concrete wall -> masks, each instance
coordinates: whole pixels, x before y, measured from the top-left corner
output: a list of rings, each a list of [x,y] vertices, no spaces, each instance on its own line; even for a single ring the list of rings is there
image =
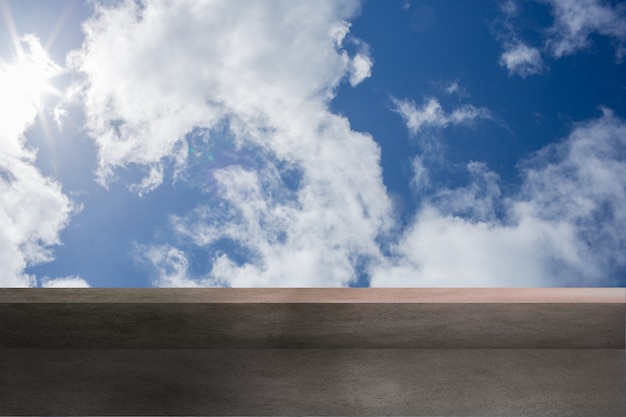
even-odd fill
[[[625,289],[0,289],[0,415],[145,415],[368,416],[625,416]]]

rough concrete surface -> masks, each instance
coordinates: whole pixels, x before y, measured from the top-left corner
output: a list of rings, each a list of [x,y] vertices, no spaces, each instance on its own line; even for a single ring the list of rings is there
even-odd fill
[[[333,304],[274,303],[254,304],[213,304],[71,303],[20,303],[16,304],[0,304],[0,347],[53,348],[293,348],[517,348],[611,348],[624,349],[625,332],[624,327],[625,305],[612,303],[593,304],[551,303],[489,304],[465,303]]]
[[[288,349],[284,350],[264,349],[232,350],[210,349],[129,349],[104,350],[94,349],[1,349],[0,389],[2,413],[10,415],[167,415],[212,416],[224,415],[289,416],[313,415],[418,416],[624,416],[624,349],[451,349],[447,350],[413,349]]]
[[[625,289],[597,289],[470,289],[257,289],[129,289],[0,289],[0,415],[246,416],[626,416],[625,391]]]

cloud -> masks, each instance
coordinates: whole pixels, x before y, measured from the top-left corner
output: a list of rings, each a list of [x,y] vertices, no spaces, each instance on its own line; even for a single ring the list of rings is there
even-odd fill
[[[133,164],[145,167],[150,173],[143,181],[132,186],[135,193],[148,192],[163,181],[165,167],[172,163],[179,179],[194,178],[208,194],[191,212],[172,216],[169,226],[174,234],[172,241],[145,244],[134,254],[139,263],[150,265],[156,286],[345,286],[357,279],[361,263],[381,256],[376,240],[392,225],[391,204],[382,181],[379,147],[370,135],[353,131],[347,119],[329,112],[329,103],[341,82],[357,85],[370,75],[372,62],[365,44],[350,36],[348,21],[358,13],[358,1],[274,2],[226,1],[207,2],[177,1],[120,2],[96,7],[96,15],[84,24],[86,38],[82,48],[71,55],[70,64],[84,78],[81,85],[88,130],[98,146],[100,180],[104,185],[114,179],[118,168]],[[200,250],[209,258],[209,271],[199,271],[190,262],[192,252]],[[343,45],[348,44],[357,51],[351,54]],[[211,166],[201,163],[211,156]]]
[[[16,71],[17,62],[6,62],[0,58],[0,114],[4,115],[0,128],[0,141],[2,148],[0,155],[0,235],[0,287],[36,287],[36,278],[24,272],[27,267],[54,259],[49,246],[61,244],[59,232],[66,227],[73,213],[80,209],[63,192],[59,183],[48,177],[43,176],[35,165],[36,151],[27,147],[25,133],[34,121],[40,105],[38,95],[32,91],[32,83],[24,76],[32,66],[37,69],[56,66],[46,55],[37,38],[31,35],[20,39],[16,42],[17,55],[22,70]]]
[[[91,288],[88,282],[78,276],[65,276],[67,277],[52,278],[46,277],[42,278],[41,285],[42,288]]]
[[[350,73],[350,83],[353,87],[357,85],[367,78],[371,77],[371,69],[373,65],[372,59],[367,55],[359,53],[353,58],[351,62]]]
[[[542,54],[556,58],[573,54],[590,45],[590,35],[597,34],[611,38],[615,45],[617,63],[621,62],[626,52],[626,6],[622,4],[612,6],[601,0],[582,0],[578,1],[562,0],[537,0],[549,5],[555,20],[551,27],[544,29],[541,35],[544,39],[542,48],[528,46],[520,37],[515,29],[520,9],[519,4],[510,0],[499,5],[505,17],[496,22],[500,27],[496,35],[505,48],[499,60],[500,65],[507,68],[510,75],[516,74],[522,77],[541,73],[545,65]]]
[[[425,158],[419,154],[418,156],[414,157],[412,161],[412,169],[413,175],[410,183],[413,190],[417,195],[423,190],[427,188],[431,185],[431,181],[429,171],[425,162]]]
[[[510,75],[517,74],[524,78],[528,76],[541,73],[543,65],[543,61],[540,52],[537,48],[530,47],[520,42],[516,44],[507,46],[501,56],[499,63],[508,69]]]
[[[443,188],[437,191],[432,198],[432,204],[443,212],[449,213],[476,221],[495,221],[501,193],[499,187],[499,177],[493,172],[489,171],[486,165],[479,162],[473,161],[467,164],[467,170],[470,176],[470,184],[465,187],[457,189],[451,189]],[[420,177],[426,174],[416,171],[415,175]],[[422,165],[421,170],[426,170]]]
[[[502,12],[506,14],[511,16],[516,14],[518,11],[518,7],[515,1],[513,0],[506,0],[499,5]]]
[[[518,192],[510,196],[501,196],[498,176],[479,163],[474,162],[467,165],[471,175],[470,184],[464,188],[438,190],[426,200],[412,223],[393,248],[391,257],[373,268],[371,285],[379,287],[410,286],[510,286],[578,286],[617,285],[619,277],[626,267],[626,123],[605,109],[602,118],[578,124],[564,141],[546,147],[522,164],[523,184]]]
[[[373,61],[364,45],[351,38],[349,21],[358,13],[358,1],[274,2],[115,1],[96,6],[96,14],[85,23],[86,43],[69,57],[69,65],[84,78],[78,87],[84,104],[88,131],[98,146],[98,178],[106,186],[124,166],[137,165],[148,174],[130,189],[140,194],[158,188],[173,165],[175,179],[194,178],[206,194],[194,209],[170,216],[168,241],[138,243],[133,256],[151,272],[155,286],[309,287],[344,287],[369,274],[372,286],[506,286],[593,285],[610,281],[613,272],[624,266],[623,180],[624,122],[610,115],[577,126],[562,144],[546,148],[523,165],[523,187],[514,195],[503,195],[497,175],[477,161],[468,164],[469,186],[453,189],[432,187],[427,158],[415,157],[413,189],[424,190],[423,203],[412,224],[390,246],[390,256],[383,255],[395,226],[392,205],[382,181],[379,147],[369,134],[352,131],[348,119],[330,112],[329,104],[341,82],[357,85],[371,74]],[[487,109],[466,104],[446,112],[436,98],[427,99],[419,108],[413,101],[391,98],[395,109],[403,118],[411,135],[492,117]],[[350,42],[358,48],[353,54],[343,46]]]
[[[553,26],[549,31],[550,35],[546,42],[547,47],[554,56],[558,58],[564,55],[569,55],[589,45],[589,35],[595,33],[612,38],[617,42],[616,51],[616,58],[620,62],[625,52],[624,45],[626,38],[626,7],[623,3],[612,6],[603,1],[597,0],[580,0],[576,1],[562,0],[546,0],[552,7],[555,20]]]
[[[459,84],[458,80],[454,80],[456,81],[451,82],[444,87],[443,89],[446,94],[451,95],[456,95],[460,97],[466,98],[469,97],[469,93],[467,93],[467,90]]]
[[[518,75],[524,78],[530,75],[540,74],[544,67],[544,62],[542,58],[540,49],[532,46],[528,46],[525,42],[520,39],[515,27],[515,20],[520,11],[518,3],[511,0],[509,0],[499,5],[504,17],[495,21],[499,28],[496,32],[496,37],[502,44],[504,50],[501,55],[499,61],[500,66],[507,68],[509,75]]]
[[[389,204],[380,184],[373,183],[374,189],[367,189],[367,177],[351,191],[346,183],[332,186],[331,181],[338,181],[349,173],[336,173],[335,177],[327,171],[342,169],[338,159],[315,173],[319,178],[311,178],[313,169],[303,180],[303,184],[290,201],[270,196],[283,188],[278,173],[248,170],[235,165],[214,173],[222,200],[219,209],[203,206],[184,217],[172,216],[172,224],[177,233],[191,239],[196,245],[214,250],[211,277],[234,286],[272,287],[289,286],[308,287],[347,286],[356,276],[356,264],[360,256],[378,257],[378,248],[374,240],[381,228],[380,208],[372,203],[378,192],[386,213]],[[212,249],[214,245],[225,239],[243,249],[237,252],[245,258],[239,262],[221,249]],[[357,147],[355,153],[365,155]],[[342,158],[343,151],[337,158]]]
[[[351,84],[356,85],[369,76],[372,60],[363,48],[352,57],[342,46],[349,31],[346,21],[358,11],[358,1],[320,1],[313,5],[280,0],[267,4],[234,1],[201,2],[186,0],[175,3],[156,0],[140,2],[130,1],[96,4],[96,14],[84,23],[85,39],[82,49],[70,54],[69,61],[71,68],[84,77],[81,92],[84,102],[88,130],[98,147],[99,162],[98,177],[104,186],[115,177],[115,168],[134,164],[157,166],[171,159],[179,172],[185,169],[187,145],[185,137],[193,128],[212,128],[231,117],[245,122],[262,122],[269,115],[300,106],[307,100],[316,99],[322,102],[331,98],[337,86],[347,74]],[[137,192],[154,188],[157,182],[151,171],[152,180],[134,188]]]
[[[468,124],[476,119],[485,118],[490,118],[490,112],[485,108],[481,107],[479,108],[472,105],[464,105],[456,109],[449,113],[446,113],[437,99],[433,98],[428,99],[419,109],[412,100],[401,100],[394,97],[390,97],[394,106],[393,110],[397,112],[402,116],[411,135],[416,135],[422,130],[430,128],[444,128],[450,125]]]
[[[448,94],[453,94],[459,92],[460,88],[458,83],[459,82],[455,81],[451,83],[445,88],[445,92]]]
[[[143,178],[140,183],[136,184],[132,184],[127,188],[141,196],[145,193],[152,191],[162,184],[164,175],[164,170],[162,164],[158,163],[150,165],[148,175]]]
[[[160,287],[184,287],[188,288],[203,287],[222,287],[227,286],[225,282],[220,282],[211,278],[199,279],[190,277],[189,264],[187,256],[183,251],[168,244],[161,245],[136,245],[135,250],[135,259],[149,269],[153,271],[158,278],[154,284]]]

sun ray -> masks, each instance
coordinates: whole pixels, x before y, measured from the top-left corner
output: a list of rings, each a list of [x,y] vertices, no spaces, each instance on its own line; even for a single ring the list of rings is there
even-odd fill
[[[52,31],[48,37],[47,41],[45,42],[44,49],[48,52],[56,40],[59,34],[72,14],[74,10],[72,3],[67,2],[65,6],[64,10],[62,14],[57,21]]]
[[[0,11],[2,12],[2,16],[4,16],[4,20],[9,33],[11,39],[15,39],[18,38],[18,34],[13,17],[12,11],[8,0],[0,0]]]
[[[50,95],[63,98],[63,93],[52,84],[52,79],[64,73],[64,69],[54,62],[49,56],[46,48],[42,47],[39,37],[31,34],[19,35],[12,15],[9,3],[5,0],[0,0],[0,13],[5,27],[12,40],[12,56],[0,58],[0,112],[3,116],[3,133],[11,136],[21,134],[27,126],[36,121],[42,130],[44,140],[53,154],[55,148],[45,110],[45,96]]]
[[[60,91],[50,84],[50,80],[62,72],[61,68],[50,59],[37,38],[33,35],[26,35],[20,38],[14,39],[14,45],[15,57],[13,62],[0,61],[0,83],[2,94],[0,106],[8,124],[19,131],[33,122],[35,116],[43,110],[43,103],[42,98],[45,94],[62,95]]]
[[[7,63],[0,58],[0,69],[5,77],[9,77],[12,84],[13,93],[20,93],[30,96],[36,106],[40,107],[40,96],[45,93],[61,97],[63,93],[50,83],[51,79],[60,75],[65,71],[48,56],[48,46],[55,40],[51,38],[44,48],[38,37],[32,34],[27,34],[20,36],[17,30],[10,5],[7,0],[0,0],[0,9],[4,18],[5,24],[13,43],[14,57],[13,62]],[[62,17],[57,26],[62,25],[65,19]],[[53,38],[57,36],[53,33]]]

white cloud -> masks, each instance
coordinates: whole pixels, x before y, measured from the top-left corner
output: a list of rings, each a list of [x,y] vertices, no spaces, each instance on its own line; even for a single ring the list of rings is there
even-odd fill
[[[151,191],[163,181],[165,164],[172,161],[180,176],[193,176],[186,135],[197,129],[204,129],[208,143],[221,139],[232,144],[235,163],[216,165],[208,175],[207,199],[186,214],[171,217],[169,226],[175,232],[171,242],[139,245],[135,257],[150,267],[157,286],[332,287],[349,285],[368,261],[373,286],[462,286],[595,285],[610,276],[610,269],[624,264],[623,185],[623,160],[612,160],[608,155],[623,153],[624,123],[610,116],[578,127],[564,143],[539,154],[526,165],[524,189],[512,197],[502,198],[497,176],[479,162],[468,165],[473,181],[465,188],[435,192],[394,247],[392,257],[384,258],[378,242],[393,225],[392,206],[382,181],[379,147],[369,135],[352,131],[347,119],[330,113],[328,104],[340,82],[356,85],[371,74],[372,60],[363,48],[352,57],[342,45],[349,40],[349,21],[358,11],[357,1],[271,2],[212,1],[208,2],[152,0],[109,3],[86,23],[86,44],[69,59],[74,69],[84,75],[82,89],[88,128],[98,147],[100,179],[104,185],[113,179],[117,169],[134,163],[145,167],[149,175],[132,189],[139,193]],[[418,108],[412,101],[393,99],[396,111],[401,114],[412,134],[492,117],[487,109],[466,105],[447,111],[433,97]],[[415,188],[429,186],[429,174],[424,159],[414,159]],[[208,271],[197,271],[191,255],[201,250],[212,261]],[[592,163],[581,162],[584,154]]]
[[[501,56],[499,63],[508,69],[510,75],[517,74],[524,78],[528,76],[541,73],[543,65],[543,61],[540,52],[537,48],[530,47],[520,42],[506,46]]]
[[[339,172],[335,177],[327,171],[342,169],[337,159],[314,173],[308,171],[294,201],[286,202],[267,194],[281,190],[280,179],[275,172],[259,172],[235,166],[216,171],[214,175],[224,202],[218,211],[210,207],[200,207],[187,217],[172,217],[174,228],[200,246],[208,246],[225,237],[242,246],[250,255],[250,262],[240,265],[223,253],[215,253],[211,277],[238,287],[279,287],[284,286],[319,287],[347,285],[355,276],[355,264],[359,255],[378,257],[378,248],[374,240],[381,226],[379,208],[372,204],[377,192],[386,211],[389,204],[385,193],[380,184],[374,184],[374,189],[367,189],[367,179],[350,191],[345,183],[334,186],[330,183],[349,174]],[[360,149],[353,148],[357,154],[366,155]],[[343,151],[335,156],[342,159]],[[371,210],[368,214],[362,210]]]
[[[541,286],[542,282],[536,278],[541,269],[534,254],[525,253],[531,245],[536,244],[539,239],[525,230],[517,228],[496,227],[484,222],[474,223],[463,218],[443,214],[435,208],[429,207],[422,210],[412,226],[405,234],[394,250],[395,258],[390,258],[373,269],[370,285],[374,287],[496,287],[519,286],[526,287]]]
[[[417,194],[431,185],[431,181],[429,172],[423,157],[419,155],[414,157],[412,161],[412,168],[413,176],[411,182],[411,186],[413,187],[413,191]]]
[[[351,62],[350,73],[350,83],[353,87],[357,85],[367,78],[371,77],[371,69],[373,65],[373,62],[370,56],[360,53],[353,58]]]
[[[452,189],[442,188],[435,194],[432,204],[444,213],[453,213],[457,215],[477,221],[496,221],[496,211],[500,202],[499,177],[493,172],[489,171],[485,164],[473,161],[467,164],[467,169],[471,180],[468,186],[458,189]],[[421,172],[421,176],[426,175]],[[422,170],[426,169],[422,166]]]
[[[74,69],[84,75],[83,93],[88,127],[99,148],[100,177],[104,185],[114,177],[115,169],[133,163],[157,169],[133,190],[145,193],[162,181],[161,165],[172,159],[182,176],[193,177],[185,135],[195,129],[205,129],[209,144],[218,138],[232,142],[232,155],[241,157],[239,163],[217,165],[207,176],[212,185],[207,201],[188,214],[171,218],[177,238],[176,245],[156,245],[135,254],[153,267],[156,286],[226,285],[235,286],[342,286],[356,279],[359,260],[381,256],[375,239],[391,225],[391,204],[382,181],[379,147],[369,135],[352,131],[347,119],[330,113],[327,106],[339,83],[347,81],[354,86],[370,75],[372,63],[364,43],[349,37],[349,21],[358,11],[358,1],[269,2],[211,1],[144,1],[142,9],[133,2],[120,2],[108,8],[98,7],[97,15],[85,24],[86,40],[81,50],[74,53],[71,61]],[[190,244],[208,251],[225,238],[241,249],[243,260],[229,250],[211,254],[213,268],[206,274],[195,272],[188,265]],[[341,45],[349,40],[358,51],[352,57]]]
[[[518,8],[517,3],[513,0],[506,0],[500,4],[500,8],[502,11],[504,13],[511,16],[517,13],[518,12]]]
[[[453,80],[443,81],[434,81],[430,83],[434,88],[442,93],[445,93],[446,95],[454,97],[460,100],[463,99],[467,99],[471,97],[471,95],[468,90],[457,78]]]
[[[622,3],[612,6],[601,0],[546,0],[552,6],[555,21],[546,44],[553,55],[558,58],[564,55],[568,55],[588,46],[590,34],[595,33],[612,38],[618,42],[616,53],[618,61],[622,59],[625,52],[624,45],[626,38],[626,8]]]
[[[445,87],[444,91],[449,95],[457,93],[457,94],[461,92],[462,90],[458,82],[459,81],[453,81],[446,87]]]
[[[445,90],[447,94],[452,94],[458,91],[459,89],[459,87],[458,82],[453,82],[448,87],[447,86]]]
[[[521,40],[515,29],[514,21],[519,11],[518,3],[510,0],[500,4],[500,6],[505,18],[496,20],[496,24],[501,27],[496,35],[498,39],[502,44],[504,50],[501,55],[499,61],[500,66],[507,68],[509,75],[518,75],[524,78],[530,75],[540,74],[545,66],[544,62],[542,58],[540,49],[528,45]]]
[[[61,106],[56,106],[53,111],[53,118],[60,132],[63,128],[63,124],[64,120],[68,115],[68,110]]]
[[[0,60],[0,113],[3,117],[0,127],[0,143],[2,147],[0,154],[0,234],[0,287],[36,287],[36,277],[24,273],[26,267],[52,260],[50,246],[60,244],[59,232],[67,225],[73,212],[78,209],[62,191],[59,183],[48,177],[44,177],[35,165],[36,151],[27,147],[25,133],[35,120],[40,103],[37,91],[33,91],[33,83],[43,80],[25,78],[32,67],[35,75],[39,69],[57,66],[49,60],[35,36],[28,36],[16,43],[17,55],[20,67],[16,67],[17,63]],[[14,69],[21,68],[20,72]]]
[[[523,185],[519,193],[505,198],[500,195],[497,175],[481,164],[472,163],[468,166],[473,178],[469,186],[458,189],[443,189],[428,200],[395,247],[391,258],[373,268],[371,285],[380,287],[407,286],[510,286],[579,286],[616,285],[620,276],[615,275],[626,268],[626,123],[605,110],[603,118],[579,124],[562,143],[548,146],[523,164]]]
[[[41,285],[42,288],[91,288],[88,282],[78,276],[68,276],[66,277],[52,278],[46,277],[42,278]]]
[[[304,2],[278,1],[267,3],[232,1],[203,2],[188,0],[173,2],[155,0],[142,2],[126,1],[107,6],[98,4],[96,15],[84,24],[86,39],[82,49],[73,53],[69,60],[73,69],[84,75],[83,94],[88,128],[99,149],[99,178],[104,185],[115,176],[115,168],[133,163],[150,165],[161,164],[163,158],[170,158],[178,147],[186,148],[185,135],[195,127],[213,128],[222,120],[234,117],[259,123],[271,113],[280,113],[313,98],[323,101],[331,98],[338,83],[348,73],[352,84],[356,85],[370,75],[371,59],[363,50],[351,58],[341,46],[350,28],[346,21],[358,11],[358,2],[353,0],[335,1]],[[175,159],[179,169],[184,169],[185,159]],[[146,185],[151,189],[155,183],[151,181]]]
[[[189,288],[200,287],[224,287],[226,283],[211,279],[198,280],[190,277],[189,266],[189,262],[186,254],[182,251],[170,245],[164,245],[145,246],[139,245],[135,248],[135,256],[138,261],[142,263],[147,263],[149,268],[155,270],[157,278],[153,283],[155,286],[164,287],[185,287]]]
[[[449,113],[446,113],[437,99],[431,98],[418,109],[412,100],[402,100],[392,97],[391,99],[394,105],[394,110],[402,116],[411,135],[417,135],[422,129],[433,128],[444,128],[450,125],[469,124],[475,119],[486,118],[490,118],[490,112],[485,108],[481,107],[479,108],[472,105],[464,105],[456,109]]]
[[[500,58],[500,65],[507,68],[510,74],[516,74],[523,77],[541,73],[545,65],[541,53],[558,59],[563,56],[573,54],[590,45],[590,35],[595,34],[611,38],[616,48],[616,62],[621,62],[626,52],[626,6],[619,4],[613,6],[602,0],[538,0],[549,5],[555,20],[552,26],[543,31],[544,45],[541,49],[535,47],[527,46],[520,38],[515,29],[515,20],[519,11],[518,3],[510,1],[504,2],[500,6],[505,18],[497,22],[502,27],[497,36],[503,44],[505,49]]]
[[[149,174],[143,178],[139,184],[132,184],[128,187],[130,191],[136,192],[140,197],[145,193],[152,191],[162,184],[164,175],[164,172],[162,164],[156,163],[149,166]]]

